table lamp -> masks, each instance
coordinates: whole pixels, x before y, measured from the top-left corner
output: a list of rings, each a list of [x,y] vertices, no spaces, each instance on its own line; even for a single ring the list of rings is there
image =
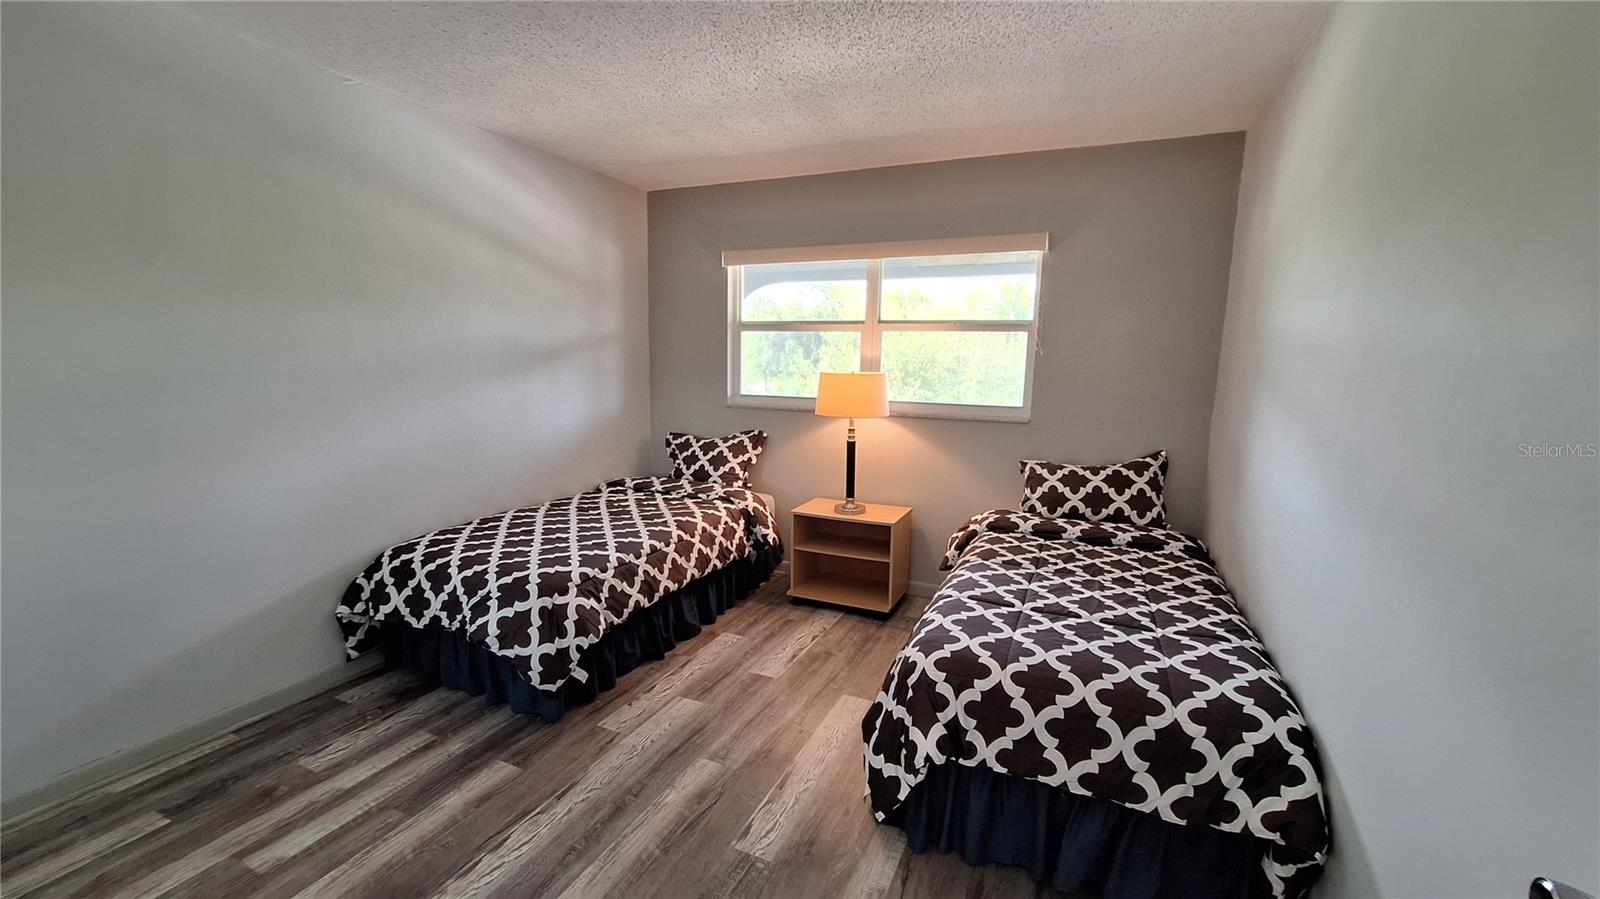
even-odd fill
[[[866,505],[855,502],[856,441],[854,420],[858,418],[885,417],[889,411],[885,376],[880,372],[844,373],[824,372],[820,374],[815,410],[817,415],[848,418],[846,453],[846,476],[845,501],[835,506],[835,512],[845,515],[859,515],[865,513]]]

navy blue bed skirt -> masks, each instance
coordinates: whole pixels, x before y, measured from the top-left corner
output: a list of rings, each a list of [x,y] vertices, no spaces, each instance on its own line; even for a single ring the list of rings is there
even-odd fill
[[[1271,895],[1260,863],[1266,844],[1256,838],[1200,826],[1179,825],[1099,799],[1075,795],[1036,781],[953,762],[932,767],[925,779],[914,788],[891,822],[904,828],[911,851],[957,853],[969,864],[1001,864],[1025,867],[1037,882],[1068,892],[1086,892],[1110,899],[1258,899]]]
[[[491,704],[509,703],[513,711],[556,721],[570,708],[591,701],[616,685],[618,678],[644,663],[663,659],[678,643],[691,638],[767,580],[783,558],[782,546],[769,547],[697,580],[638,611],[591,646],[579,662],[588,680],[570,679],[557,690],[540,690],[527,683],[508,661],[466,640],[464,635],[437,627],[416,628],[401,622],[386,622],[381,629],[382,649],[388,665],[411,670],[427,681],[474,695],[486,695]]]

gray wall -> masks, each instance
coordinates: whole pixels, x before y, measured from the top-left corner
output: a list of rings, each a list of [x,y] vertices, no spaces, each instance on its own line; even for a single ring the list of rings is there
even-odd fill
[[[33,789],[86,762],[156,740],[211,715],[343,664],[332,610],[348,580],[382,547],[417,533],[644,469],[648,458],[645,199],[641,192],[241,40],[185,13],[147,5],[4,4],[4,339],[3,778],[6,797]]]
[[[1211,449],[1206,534],[1221,566],[1308,713],[1332,781],[1335,850],[1323,897],[1523,896],[1530,877],[1543,872],[1597,892],[1600,837],[1600,662],[1597,657],[1597,410],[1600,213],[1600,6],[1354,4],[1339,8],[1260,127],[1249,133]],[[1589,458],[1536,459],[1521,445],[1584,443]]]
[[[1053,242],[1042,269],[1043,351],[1035,372],[1033,420],[1027,424],[894,418],[859,422],[861,498],[914,506],[913,578],[925,585],[940,578],[935,565],[950,531],[973,513],[1017,504],[1022,486],[1016,460],[1029,457],[1088,462],[1118,461],[1164,447],[1171,452],[1170,506],[1176,526],[1194,529],[1201,520],[1207,443],[1242,151],[1241,134],[985,158],[650,193],[649,197],[652,411],[656,445],[670,429],[712,434],[759,425],[772,435],[755,480],[787,509],[816,495],[833,496],[842,492],[844,423],[803,412],[729,408],[726,404],[726,285],[719,254],[724,250],[1049,230]],[[665,452],[655,445],[657,469],[666,470]]]

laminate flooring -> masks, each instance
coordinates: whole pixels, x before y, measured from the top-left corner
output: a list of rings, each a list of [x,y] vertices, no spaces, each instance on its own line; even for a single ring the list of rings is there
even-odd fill
[[[925,600],[907,598],[889,620],[788,601],[786,568],[766,585],[669,656],[622,677],[618,687],[552,725],[397,672],[375,672],[5,825],[0,834],[0,892],[6,897],[310,896],[723,897],[1033,897],[1061,895],[1035,885],[1021,868],[967,866],[954,856],[909,853],[900,830],[875,823],[864,800],[860,722]]]

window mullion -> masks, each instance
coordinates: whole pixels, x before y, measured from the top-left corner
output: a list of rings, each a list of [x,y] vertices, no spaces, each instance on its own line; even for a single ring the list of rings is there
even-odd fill
[[[736,266],[728,268],[728,353],[726,361],[727,393],[730,402],[742,394],[742,375],[740,370],[742,351],[742,334],[740,327],[742,316],[742,295],[743,267]]]
[[[881,371],[881,341],[880,314],[883,262],[879,260],[868,260],[867,265],[867,306],[861,344],[861,371]]]
[[[1033,322],[1026,320],[941,320],[935,321],[897,320],[881,323],[880,330],[885,332],[892,331],[998,331],[1002,332],[1019,331],[1033,331]]]
[[[771,332],[786,331],[821,332],[856,332],[862,328],[863,324],[859,322],[778,321],[755,321],[755,322],[734,323],[734,329],[741,332],[750,331],[767,331]]]

